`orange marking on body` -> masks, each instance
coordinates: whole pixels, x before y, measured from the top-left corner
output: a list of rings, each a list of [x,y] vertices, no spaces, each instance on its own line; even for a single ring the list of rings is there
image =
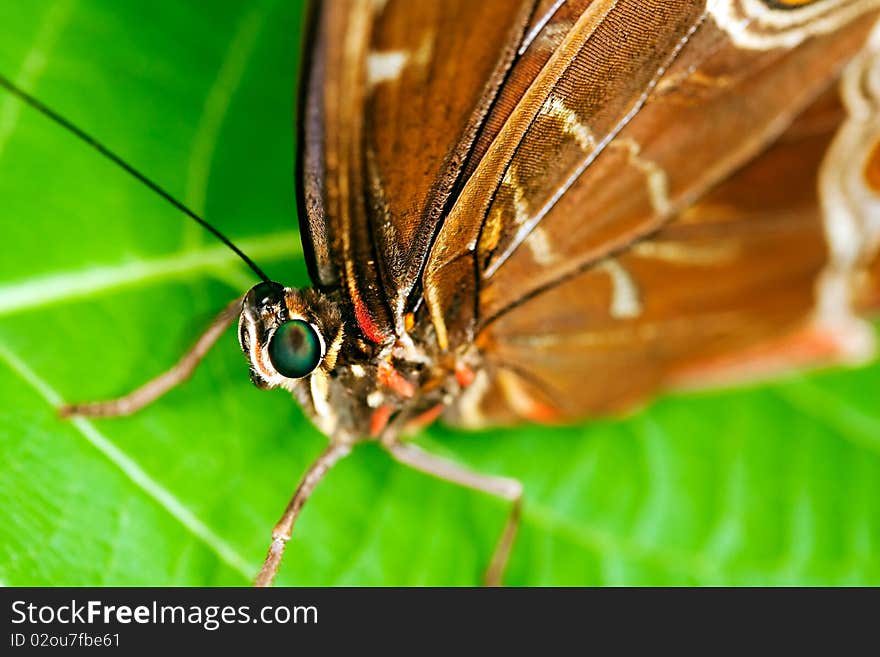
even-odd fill
[[[371,437],[378,437],[387,425],[390,419],[393,409],[392,405],[384,405],[374,410],[374,411],[370,419],[370,433]]]
[[[538,401],[534,397],[527,389],[520,378],[508,370],[502,370],[497,374],[496,379],[504,394],[510,406],[519,416],[537,423],[549,423],[559,418],[559,411],[548,404]]]
[[[385,341],[386,337],[380,330],[361,299],[355,290],[352,290],[354,309],[356,320],[363,334],[371,341],[377,344],[381,344]]]
[[[440,416],[445,408],[444,404],[440,403],[415,417],[407,422],[406,427],[407,432],[418,430],[431,424]]]
[[[457,363],[455,367],[455,377],[459,385],[463,388],[469,387],[473,382],[476,376],[476,374],[473,369],[461,363]]]
[[[530,405],[525,406],[523,415],[528,419],[537,423],[548,423],[558,419],[558,413],[556,409],[546,404],[532,400]]]
[[[382,361],[378,367],[378,381],[384,386],[395,392],[399,395],[406,398],[410,398],[414,396],[416,391],[414,385],[405,378],[387,361]]]

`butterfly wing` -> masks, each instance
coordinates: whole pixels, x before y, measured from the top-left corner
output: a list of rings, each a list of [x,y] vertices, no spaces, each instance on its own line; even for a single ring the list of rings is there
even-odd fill
[[[833,186],[855,198],[848,176],[834,182],[825,171],[856,170],[845,152],[876,141],[875,108],[864,119],[822,96],[864,45],[880,7],[880,0],[567,0],[420,3],[337,0],[317,5],[301,120],[304,240],[316,286],[342,289],[365,340],[383,344],[404,332],[409,310],[432,324],[440,350],[458,353],[475,343],[485,361],[485,371],[454,412],[464,422],[567,418],[626,406],[661,387],[729,371],[728,360],[759,365],[771,352],[790,363],[865,351],[867,342],[850,310],[878,303],[875,234],[862,196],[842,220]],[[841,237],[847,224],[857,228],[856,248]],[[872,170],[873,154],[865,152],[858,172]],[[806,129],[824,115],[823,129]]]
[[[454,422],[473,425],[530,419],[547,421],[624,410],[662,388],[728,382],[819,361],[863,357],[871,342],[862,325],[832,305],[822,314],[822,294],[835,297],[840,290],[819,284],[829,262],[824,220],[819,201],[819,170],[842,117],[836,91],[796,121],[774,145],[655,232],[625,250],[527,298],[486,325],[476,339],[487,364],[482,375],[451,415]]]
[[[425,294],[440,341],[452,350],[474,338],[487,365],[484,376],[461,401],[452,418],[471,424],[529,419],[571,418],[625,407],[664,386],[730,376],[733,362],[751,374],[775,359],[791,363],[866,353],[871,339],[852,316],[849,289],[878,232],[860,218],[856,241],[842,246],[829,236],[848,220],[829,216],[825,178],[840,120],[813,134],[803,126],[825,111],[816,101],[863,45],[876,17],[877,2],[819,2],[811,3],[683,3],[589,3],[503,121],[472,172],[440,232],[425,271]],[[645,9],[674,12],[652,28],[654,53],[632,70],[625,67],[645,48],[636,38],[624,38],[621,25],[647,24]],[[851,261],[840,263],[841,248],[858,251]],[[583,91],[597,80],[603,81],[602,94]],[[553,68],[558,53],[566,64]],[[519,79],[516,63],[509,79]]]
[[[335,0],[317,4],[302,113],[301,162],[304,189],[301,215],[313,279],[320,287],[344,286],[363,335],[372,342],[383,342],[401,328],[407,299],[416,284],[432,238],[480,126],[512,60],[534,11],[535,0],[413,2],[393,0],[384,3],[355,0]]]

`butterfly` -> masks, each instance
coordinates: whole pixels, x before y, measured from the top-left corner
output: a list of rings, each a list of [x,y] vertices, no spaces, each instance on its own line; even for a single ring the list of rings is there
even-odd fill
[[[302,237],[313,288],[294,289],[266,278],[228,306],[176,368],[123,399],[67,407],[67,415],[115,415],[135,411],[183,380],[233,321],[255,385],[289,390],[330,443],[305,474],[276,529],[257,585],[271,584],[301,508],[325,473],[361,441],[376,441],[401,462],[435,476],[507,499],[512,509],[486,573],[487,583],[500,583],[516,534],[524,494],[519,481],[477,473],[417,448],[405,438],[438,419],[460,427],[506,426],[526,422],[567,423],[633,408],[662,390],[756,378],[796,367],[867,359],[874,353],[873,333],[862,317],[880,305],[880,32],[877,0],[692,0],[670,1],[600,0],[412,3],[333,0],[314,4],[301,94],[297,183]]]

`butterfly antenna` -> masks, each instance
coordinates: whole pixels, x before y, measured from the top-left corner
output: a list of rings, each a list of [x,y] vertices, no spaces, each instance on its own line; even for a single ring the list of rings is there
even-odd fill
[[[32,96],[14,84],[11,80],[0,74],[0,85],[12,94],[75,136],[102,155],[123,169],[208,231],[240,257],[264,282],[272,281],[256,264],[217,229],[142,173],[129,164],[101,143]]]

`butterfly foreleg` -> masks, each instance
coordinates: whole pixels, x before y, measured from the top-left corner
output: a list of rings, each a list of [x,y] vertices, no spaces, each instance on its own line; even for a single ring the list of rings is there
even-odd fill
[[[144,384],[127,395],[111,400],[64,405],[59,410],[61,417],[79,416],[108,417],[129,415],[148,405],[170,390],[189,378],[200,362],[234,320],[240,315],[242,297],[237,297],[226,306],[194,344],[174,366]]]
[[[283,514],[273,530],[271,543],[264,563],[254,582],[254,587],[267,587],[271,585],[278,571],[285,548],[292,535],[293,526],[302,508],[314,489],[336,462],[351,452],[351,445],[344,443],[331,443],[312,464],[303,476]]]
[[[478,473],[449,460],[431,454],[412,444],[396,442],[385,445],[394,459],[403,464],[439,479],[502,498],[511,502],[511,508],[506,522],[489,564],[484,574],[484,585],[489,586],[501,586],[503,576],[517,532],[521,515],[523,488],[522,483],[515,479]]]

